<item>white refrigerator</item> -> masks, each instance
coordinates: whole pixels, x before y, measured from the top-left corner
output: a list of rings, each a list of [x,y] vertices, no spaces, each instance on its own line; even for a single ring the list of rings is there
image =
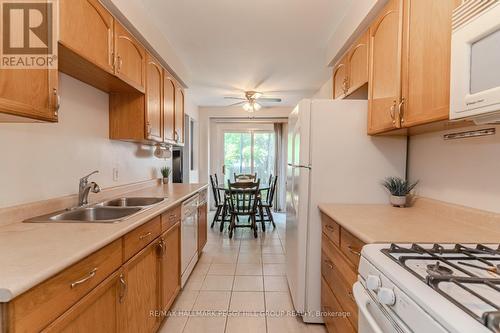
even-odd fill
[[[302,100],[290,115],[288,127],[287,207],[285,246],[287,278],[295,310],[301,314],[304,322],[321,323],[323,318],[316,312],[321,311],[321,223],[318,203],[388,203],[388,195],[380,184],[386,176],[397,176],[404,177],[406,161],[406,138],[397,136],[372,137],[367,135],[367,101],[357,100]]]

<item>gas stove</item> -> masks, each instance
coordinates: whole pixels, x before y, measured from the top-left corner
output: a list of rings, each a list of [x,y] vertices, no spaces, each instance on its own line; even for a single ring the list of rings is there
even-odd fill
[[[488,244],[377,244],[364,247],[359,269],[360,281],[372,302],[372,309],[376,306],[389,318],[388,322],[397,328],[393,332],[500,332],[500,246]],[[378,318],[368,318],[372,321],[376,323]],[[382,327],[385,322],[379,318]],[[364,332],[377,332],[377,329]],[[383,332],[392,330],[385,328]]]

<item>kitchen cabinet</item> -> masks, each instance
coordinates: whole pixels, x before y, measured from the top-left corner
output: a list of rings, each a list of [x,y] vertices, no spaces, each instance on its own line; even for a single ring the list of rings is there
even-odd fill
[[[347,95],[350,95],[368,82],[369,44],[369,32],[365,31],[352,46],[348,52],[347,62],[348,66],[348,86]]]
[[[171,75],[164,69],[163,96],[163,137],[165,142],[175,142],[175,131],[174,124],[175,110],[175,106],[176,86],[175,81]]]
[[[76,304],[42,331],[42,333],[64,333],[68,332],[77,333],[84,333],[88,332],[97,333],[118,333],[119,313],[120,300],[123,296],[125,292],[125,286],[121,269],[110,276],[92,291]]]
[[[38,121],[57,122],[58,118],[59,101],[58,84],[58,73],[56,69],[45,68],[43,69],[0,69],[0,122],[34,122]]]
[[[148,54],[146,67],[147,71],[146,80],[146,101],[145,105],[146,125],[146,139],[158,142],[163,142],[163,130],[162,126],[163,112],[163,102],[162,98],[163,92],[163,69],[157,60]]]
[[[121,79],[143,93],[145,89],[146,69],[146,51],[142,45],[135,39],[133,35],[126,30],[120,23],[115,20],[114,24],[115,68],[115,74]]]
[[[348,88],[348,70],[347,66],[348,58],[346,53],[342,58],[334,67],[332,79],[333,83],[333,99],[342,98],[347,94]]]
[[[352,292],[352,287],[357,280],[357,268],[361,257],[360,253],[362,248],[365,244],[350,233],[333,220],[322,213],[321,217],[322,223],[321,268],[322,284],[322,307],[324,311],[329,312],[336,311],[350,313],[346,320],[339,321],[340,318],[325,316],[325,322],[329,332],[353,332],[357,331],[358,319],[357,307]]]
[[[449,91],[451,20],[452,11],[459,4],[459,0],[448,0],[438,1],[390,0],[383,9],[370,27],[370,53],[368,134],[377,134],[397,129],[448,119],[449,105]]]
[[[158,239],[152,242],[123,266],[123,277],[125,288],[125,293],[120,299],[120,311],[119,332],[154,332],[159,324],[159,318],[150,315],[150,311],[160,309],[159,299],[160,291],[160,283],[159,279],[160,273],[159,252],[161,252],[161,244]]]
[[[174,130],[175,142],[179,144],[184,144],[184,121],[185,109],[184,111],[185,104],[185,100],[184,89],[178,84],[176,84],[175,102],[174,123]]]
[[[60,11],[60,38],[59,42],[66,47],[71,49],[82,57],[93,63],[109,73],[114,74],[114,58],[113,54],[114,46],[113,36],[114,32],[114,17],[96,0],[61,0],[59,9]]]
[[[162,248],[160,273],[161,291],[161,302],[160,300],[161,310],[168,310],[174,301],[180,290],[181,281],[180,260],[180,248],[181,244],[180,221],[179,221],[161,236]]]

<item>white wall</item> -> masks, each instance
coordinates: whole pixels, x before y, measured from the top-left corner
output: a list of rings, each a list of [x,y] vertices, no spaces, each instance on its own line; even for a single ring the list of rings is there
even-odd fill
[[[249,119],[249,113],[245,111],[240,107],[200,107],[199,110],[199,167],[199,182],[208,182],[209,166],[210,157],[209,150],[211,137],[210,124],[210,119],[215,118],[224,118]],[[293,109],[292,107],[277,107],[275,108],[264,108],[255,113],[255,119],[287,118]]]
[[[409,175],[411,180],[420,180],[417,190],[419,195],[457,204],[490,211],[500,213],[500,126],[496,126],[497,134],[493,136],[445,141],[442,137],[444,133],[461,131],[482,128],[495,127],[493,126],[483,126],[443,132],[424,134],[416,136],[410,138],[409,163]]]
[[[23,203],[42,200],[77,193],[79,178],[96,169],[101,172],[91,178],[104,188],[151,179],[158,177],[158,168],[166,164],[170,165],[171,161],[160,160],[152,156],[152,147],[109,140],[108,95],[92,87],[63,74],[60,75],[61,108],[59,114],[59,122],[55,124],[36,123],[32,124],[0,124],[0,150],[2,158],[0,165],[0,208]],[[119,168],[119,180],[113,182],[112,169]]]
[[[199,118],[199,109],[189,89],[185,93],[185,112],[194,122],[193,152],[194,160],[194,170],[189,170],[189,183],[199,183],[199,153],[200,149],[199,140],[199,131],[200,127]],[[186,135],[190,135],[187,132]],[[189,167],[189,165],[185,167]]]
[[[322,86],[313,96],[312,98],[317,99],[333,99],[333,84],[332,77],[330,77]]]

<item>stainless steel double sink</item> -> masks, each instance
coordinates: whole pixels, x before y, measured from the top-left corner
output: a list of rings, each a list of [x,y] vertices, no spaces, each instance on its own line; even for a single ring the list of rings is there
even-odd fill
[[[143,197],[124,197],[103,202],[90,206],[73,208],[40,216],[26,220],[25,223],[48,223],[52,222],[65,223],[115,223],[120,222],[130,217],[139,212],[151,207],[164,201],[167,198]]]

